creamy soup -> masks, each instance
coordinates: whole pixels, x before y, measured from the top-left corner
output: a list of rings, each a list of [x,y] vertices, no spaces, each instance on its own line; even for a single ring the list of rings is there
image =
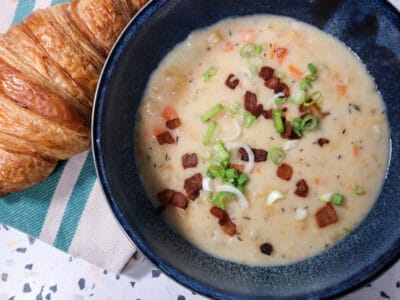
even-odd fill
[[[371,77],[355,55],[339,41],[316,28],[286,17],[261,15],[226,19],[210,27],[193,32],[168,54],[151,76],[139,112],[136,141],[138,162],[144,184],[155,206],[164,208],[163,215],[170,226],[194,245],[216,257],[253,265],[265,265],[289,263],[317,254],[351,233],[370,209],[378,195],[385,173],[388,157],[388,128],[384,105]]]

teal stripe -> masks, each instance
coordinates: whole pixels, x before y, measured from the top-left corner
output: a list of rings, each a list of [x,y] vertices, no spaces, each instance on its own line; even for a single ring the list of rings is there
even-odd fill
[[[68,0],[52,0],[51,3],[51,5],[53,5],[66,2],[71,2]]]
[[[52,198],[60,178],[65,166],[65,162],[60,162],[55,171],[47,180],[23,192],[12,194],[0,200],[0,222],[7,224],[16,228],[35,237],[39,236]]]
[[[35,0],[19,0],[18,3],[14,17],[12,23],[15,24],[19,23],[27,16],[31,13],[33,9],[35,4]]]
[[[94,183],[96,179],[96,175],[92,153],[89,152],[86,159],[68,203],[64,213],[63,218],[54,243],[54,246],[64,251],[68,251],[75,233],[83,211],[88,199],[89,195],[93,188]]]

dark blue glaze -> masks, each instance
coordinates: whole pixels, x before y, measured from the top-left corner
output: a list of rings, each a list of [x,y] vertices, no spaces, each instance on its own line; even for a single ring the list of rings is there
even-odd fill
[[[93,145],[98,173],[106,195],[113,210],[120,223],[142,252],[167,274],[181,283],[198,292],[220,299],[255,299],[261,297],[268,299],[319,299],[341,294],[360,286],[379,274],[398,258],[400,249],[400,153],[399,149],[400,143],[400,17],[393,7],[384,1],[372,0],[357,1],[287,0],[272,1],[268,0],[241,1],[231,0],[220,1],[202,0],[154,0],[138,15],[121,36],[106,65],[99,85],[93,119]],[[225,17],[261,13],[286,15],[314,25],[341,39],[358,54],[374,77],[386,104],[391,130],[392,156],[382,193],[370,213],[349,237],[315,257],[285,266],[265,267],[251,267],[213,258],[194,247],[169,230],[159,213],[151,205],[143,189],[135,161],[134,128],[137,111],[147,80],[165,54],[193,30],[213,23]]]

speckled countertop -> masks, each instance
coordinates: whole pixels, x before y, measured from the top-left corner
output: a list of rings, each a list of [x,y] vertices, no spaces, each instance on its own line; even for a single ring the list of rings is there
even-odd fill
[[[132,259],[122,275],[117,275],[89,263],[81,259],[73,257],[27,235],[5,225],[0,225],[0,300],[34,299],[38,300],[47,299],[71,299],[75,300],[88,299],[139,299],[164,300],[175,299],[179,300],[192,299],[207,299],[183,287],[165,275],[139,254]],[[341,299],[341,300],[374,299],[400,299],[400,261],[376,280],[359,290]]]

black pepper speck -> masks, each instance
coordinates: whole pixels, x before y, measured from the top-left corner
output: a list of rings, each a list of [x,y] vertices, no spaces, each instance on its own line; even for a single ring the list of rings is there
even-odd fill
[[[161,271],[157,269],[153,270],[152,271],[152,277],[155,278],[159,277],[161,275]]]
[[[398,281],[397,280],[396,287],[396,288],[400,288],[400,282]]]
[[[32,291],[30,286],[29,283],[25,283],[23,287],[23,292],[26,293],[30,293]]]
[[[18,248],[17,247],[16,252],[22,253],[25,253],[27,249],[25,248]]]
[[[119,280],[120,279],[120,275],[116,275],[116,280]]]
[[[177,299],[178,300],[186,300],[186,299],[183,295],[179,295]]]
[[[33,264],[27,264],[26,266],[25,264],[25,269],[27,269],[32,270],[33,266]]]
[[[8,226],[4,224],[3,223],[3,227],[7,232],[9,230]]]
[[[51,295],[49,292],[45,297],[46,300],[51,300]]]
[[[40,291],[38,295],[36,296],[36,300],[43,300],[43,296],[42,295],[44,287],[45,286],[42,286]]]
[[[83,290],[85,287],[85,279],[84,278],[80,278],[78,282],[78,285],[81,290]]]
[[[381,297],[386,299],[390,299],[390,296],[388,295],[383,291],[381,291],[380,294]]]
[[[1,276],[1,280],[5,282],[6,282],[8,278],[8,274],[6,273],[2,273]]]
[[[135,285],[135,282],[131,281],[130,284],[133,289]]]
[[[53,285],[55,286],[51,286],[49,287],[50,291],[52,291],[54,293],[58,292],[57,291],[57,285]]]
[[[103,274],[107,275],[105,274],[108,274],[108,272],[109,271],[105,270],[104,269]]]
[[[28,238],[30,245],[33,245],[36,240],[34,237],[30,236],[28,236]]]
[[[261,252],[267,255],[271,255],[271,254],[273,251],[273,246],[269,243],[265,243],[260,246],[260,248]]]

